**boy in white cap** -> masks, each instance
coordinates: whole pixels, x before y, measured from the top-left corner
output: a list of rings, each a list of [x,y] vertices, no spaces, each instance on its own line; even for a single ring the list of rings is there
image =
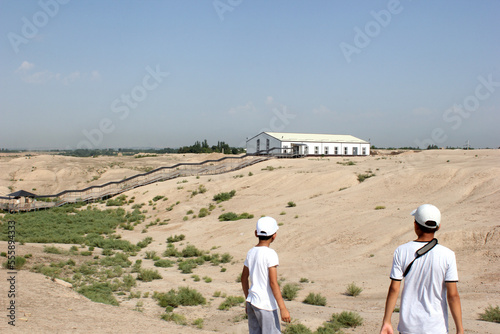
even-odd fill
[[[259,238],[258,244],[248,251],[241,277],[241,283],[246,299],[246,311],[248,316],[249,334],[266,334],[281,333],[279,317],[276,309],[280,308],[281,319],[286,322],[290,322],[291,318],[283,300],[277,278],[277,267],[279,264],[278,254],[273,249],[269,248],[270,244],[276,239],[276,233],[279,228],[275,219],[271,217],[261,217],[257,222],[255,236]],[[249,287],[249,279],[253,285]]]
[[[440,229],[441,214],[438,208],[430,204],[423,204],[411,213],[414,217],[414,229],[418,239],[402,245],[397,248],[394,254],[392,270],[390,275],[391,281],[387,297],[381,334],[394,334],[391,322],[391,318],[399,293],[401,281],[405,279],[401,300],[398,329],[401,334],[448,334],[448,303],[455,325],[457,334],[463,334],[461,303],[457,288],[458,276],[455,255],[453,251],[437,243],[434,234]]]

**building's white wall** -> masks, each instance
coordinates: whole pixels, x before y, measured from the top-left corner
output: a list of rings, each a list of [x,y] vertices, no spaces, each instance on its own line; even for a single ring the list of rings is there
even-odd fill
[[[295,142],[285,141],[281,142],[280,140],[270,136],[265,133],[261,133],[247,141],[247,154],[255,154],[257,151],[257,140],[260,140],[260,151],[266,150],[266,140],[269,139],[269,148],[279,147],[287,149],[287,153],[291,153],[292,144],[301,144],[305,145],[301,153],[308,155],[354,155],[355,148],[357,151],[357,155],[370,155],[370,143],[347,143],[303,142]],[[276,154],[281,153],[278,151],[272,152]],[[338,151],[334,151],[336,147]],[[365,152],[362,151],[364,147]]]
[[[270,136],[265,133],[262,133],[252,138],[247,141],[247,154],[254,154],[258,151],[261,151],[277,147],[281,147],[281,141],[275,138]],[[260,139],[260,144],[258,149],[257,147],[257,143]],[[269,140],[269,147],[267,147],[267,140]]]

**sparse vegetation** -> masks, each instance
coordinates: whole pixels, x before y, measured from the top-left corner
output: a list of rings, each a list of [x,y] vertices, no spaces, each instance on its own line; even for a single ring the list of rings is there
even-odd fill
[[[194,289],[187,287],[180,287],[177,291],[173,289],[166,293],[154,293],[153,298],[158,301],[158,304],[162,307],[169,307],[175,308],[179,306],[191,306],[202,305],[206,304],[206,300],[203,295]]]
[[[288,324],[283,331],[283,334],[312,334],[312,331],[304,325],[299,323],[291,323],[293,324]]]
[[[296,205],[296,203],[292,201],[290,201],[287,203],[287,207],[295,207]]]
[[[234,196],[236,192],[235,190],[231,190],[230,192],[225,192],[214,195],[213,200],[217,202],[218,203],[225,201],[227,201],[233,197],[235,197]]]
[[[384,206],[377,206],[376,205],[375,210],[381,210],[387,208]]]
[[[173,243],[183,241],[185,239],[185,235],[183,234],[179,234],[181,235],[176,235],[168,237],[167,239],[167,243]]]
[[[245,298],[241,296],[229,296],[219,305],[218,309],[221,310],[227,310],[244,302],[245,300]]]
[[[355,297],[359,295],[363,290],[362,288],[357,286],[357,285],[353,282],[347,286],[346,293],[345,293],[346,295]]]
[[[162,277],[158,271],[157,270],[149,269],[141,269],[138,274],[137,277],[138,280],[141,280],[145,282],[150,282],[154,280],[155,279],[162,279]]]
[[[299,290],[300,290],[300,286],[298,284],[294,283],[288,283],[284,285],[282,289],[282,295],[285,300],[287,300],[291,301],[296,298]]]
[[[341,327],[345,328],[361,326],[363,322],[362,318],[358,313],[354,312],[346,311],[344,311],[339,314],[333,314],[331,318],[331,322],[334,323],[338,323]]]
[[[485,311],[479,315],[480,320],[491,322],[493,322],[500,323],[500,308],[497,304],[496,308],[490,305],[485,309]]]
[[[229,212],[222,214],[218,217],[219,221],[234,221],[242,219],[250,219],[254,218],[254,215],[252,214],[247,213],[243,213],[239,215],[233,212]]]
[[[357,174],[357,178],[360,183],[367,179],[372,177],[376,175],[377,174],[372,173],[371,171],[367,171],[366,174]]]
[[[304,299],[303,303],[312,305],[321,306],[326,306],[326,298],[320,294],[311,293]]]

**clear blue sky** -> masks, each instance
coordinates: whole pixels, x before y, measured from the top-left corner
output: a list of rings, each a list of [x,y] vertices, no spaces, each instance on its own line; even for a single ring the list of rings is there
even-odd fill
[[[0,147],[34,149],[55,148],[180,147],[206,138],[211,145],[220,140],[235,146],[243,146],[246,139],[263,131],[348,134],[370,141],[374,146],[463,146],[468,139],[473,147],[500,147],[500,2],[495,0],[475,1],[326,1],[258,0],[152,1],[52,0],[30,1],[0,0]]]

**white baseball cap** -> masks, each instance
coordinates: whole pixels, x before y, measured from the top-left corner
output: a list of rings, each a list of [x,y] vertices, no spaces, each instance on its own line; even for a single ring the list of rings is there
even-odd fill
[[[265,216],[266,217],[261,217],[257,222],[256,227],[257,235],[260,236],[270,236],[276,233],[279,228],[277,223],[275,219],[271,217]]]
[[[412,211],[411,215],[415,217],[415,221],[419,224],[425,227],[430,228],[435,228],[439,227],[441,219],[441,215],[440,211],[436,206],[429,204],[423,204],[416,209]],[[435,222],[435,225],[432,223],[427,222]]]

